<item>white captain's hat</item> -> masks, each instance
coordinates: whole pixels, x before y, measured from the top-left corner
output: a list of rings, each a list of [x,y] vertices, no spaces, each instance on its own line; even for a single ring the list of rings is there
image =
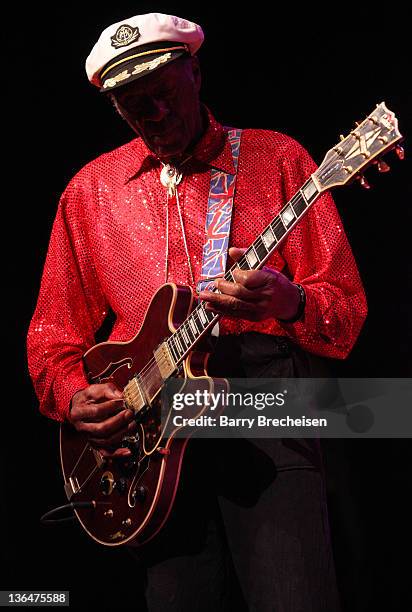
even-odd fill
[[[204,39],[202,28],[198,25],[185,19],[160,13],[150,13],[132,17],[111,25],[102,32],[86,61],[86,71],[90,82],[100,88],[103,92],[108,91],[148,74],[157,68],[185,54],[194,55],[201,45]]]

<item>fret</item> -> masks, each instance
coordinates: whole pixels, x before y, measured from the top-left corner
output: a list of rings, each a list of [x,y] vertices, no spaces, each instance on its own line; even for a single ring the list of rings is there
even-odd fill
[[[193,314],[192,312],[191,319],[197,331],[197,334],[200,335],[204,330],[199,320],[199,319],[194,316],[194,312]]]
[[[204,310],[204,311],[209,323],[211,323],[214,319],[216,315],[213,312]]]
[[[195,338],[199,335],[199,331],[195,325],[192,319],[192,317],[190,317],[187,321],[192,332]]]
[[[208,312],[204,309],[205,304],[204,302],[200,302],[198,306],[196,310],[197,310],[199,315],[199,318],[202,322],[203,327],[207,327],[209,323]]]
[[[195,309],[192,314],[193,319],[200,333],[203,333],[205,326],[201,319],[200,318],[199,313],[199,309]]]
[[[230,270],[226,272],[224,276],[225,280],[227,280],[234,283],[235,281],[233,274],[231,270]]]
[[[272,228],[276,237],[278,241],[283,237],[286,232],[286,229],[282,221],[278,216],[273,223],[272,222]],[[277,225],[273,225],[274,223]]]
[[[266,230],[263,232],[261,236],[263,244],[264,244],[268,251],[270,251],[272,247],[276,244],[277,240],[275,235],[274,234],[272,229],[269,225]]]
[[[250,270],[249,265],[245,257],[243,256],[236,264],[237,267],[243,270]]]
[[[264,260],[266,258],[269,251],[263,242],[261,237],[260,237],[255,241],[254,246],[255,244],[255,250],[260,261],[260,262]]]
[[[305,198],[303,194],[300,194],[295,201],[292,202],[292,206],[295,213],[298,218],[306,209],[306,203]]]
[[[184,323],[186,331],[190,340],[191,344],[194,344],[196,337],[195,337],[191,328],[189,324],[189,319],[187,319],[185,323]]]
[[[183,334],[183,326],[177,330],[176,334],[180,341],[180,343],[183,347],[185,351],[186,352],[190,345],[190,339],[187,343],[186,339]]]
[[[189,347],[191,343],[190,339],[185,327],[185,326],[184,322],[181,328],[182,332],[181,336],[182,335],[187,347]]]
[[[177,349],[175,345],[174,338],[172,335],[168,340],[168,344],[175,362],[176,364],[180,356]]]
[[[316,199],[318,195],[318,191],[315,184],[312,179],[309,179],[306,184],[302,187],[301,191],[307,203],[310,204]]]
[[[185,352],[185,350],[182,345],[180,341],[180,339],[178,334],[177,331],[174,335],[175,341],[176,344],[179,352],[179,357],[181,357]]]

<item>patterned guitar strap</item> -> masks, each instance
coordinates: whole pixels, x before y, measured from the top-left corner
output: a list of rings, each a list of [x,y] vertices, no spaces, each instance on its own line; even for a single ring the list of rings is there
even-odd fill
[[[197,291],[213,288],[213,279],[223,277],[226,269],[229,239],[236,183],[242,129],[228,129],[228,138],[231,148],[235,173],[231,174],[212,168],[205,227],[205,242],[203,247],[202,264],[200,280],[197,285]]]

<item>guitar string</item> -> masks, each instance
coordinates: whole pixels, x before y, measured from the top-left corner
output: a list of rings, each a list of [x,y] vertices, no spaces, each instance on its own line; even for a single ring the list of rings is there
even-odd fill
[[[81,485],[79,485],[80,490],[84,487],[93,475],[98,468],[100,466],[96,465],[89,474],[86,478]]]
[[[71,478],[74,472],[81,460],[83,456],[89,445],[89,443],[86,443],[86,444],[76,463],[72,469],[71,474],[70,472],[69,478]]]

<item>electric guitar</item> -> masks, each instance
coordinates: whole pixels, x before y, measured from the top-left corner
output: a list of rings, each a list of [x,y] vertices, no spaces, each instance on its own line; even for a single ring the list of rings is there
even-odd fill
[[[189,438],[177,436],[179,428],[170,427],[170,420],[162,418],[162,388],[170,377],[180,377],[182,391],[195,380],[196,388],[211,392],[225,388],[226,380],[208,378],[206,366],[209,354],[201,345],[221,316],[204,309],[205,303],[195,299],[191,288],[167,283],[154,294],[139,333],[128,342],[102,342],[87,351],[82,358],[90,384],[112,381],[123,391],[125,405],[134,411],[138,429],[136,434],[125,439],[124,443],[131,451],[131,455],[122,459],[106,459],[88,443],[87,438],[68,423],[62,424],[60,431],[61,462],[67,498],[85,531],[96,541],[106,546],[141,545],[154,537],[166,522],[172,508],[178,485],[183,456]],[[363,186],[369,187],[361,172],[374,163],[382,173],[390,169],[379,157],[394,147],[401,159],[404,151],[398,144],[402,139],[395,114],[381,102],[372,113],[327,153],[321,165],[287,203],[247,250],[239,261],[225,273],[224,278],[232,283],[235,266],[246,270],[260,269],[322,193],[331,188],[344,185],[358,177]],[[201,416],[203,409],[191,417]]]

